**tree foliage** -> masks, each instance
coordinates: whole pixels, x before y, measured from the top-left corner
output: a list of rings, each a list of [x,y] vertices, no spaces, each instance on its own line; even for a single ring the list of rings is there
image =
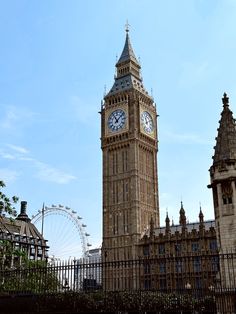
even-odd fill
[[[7,214],[11,216],[16,216],[17,214],[17,213],[14,206],[18,202],[19,198],[16,196],[9,197],[5,194],[2,191],[2,190],[5,186],[5,184],[4,182],[0,180],[0,216],[3,214]]]

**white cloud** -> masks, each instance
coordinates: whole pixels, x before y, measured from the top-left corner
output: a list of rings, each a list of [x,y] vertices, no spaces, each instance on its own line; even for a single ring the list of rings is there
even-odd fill
[[[0,151],[0,156],[5,159],[11,159],[12,160],[16,158],[15,156],[9,153],[2,151]]]
[[[8,129],[12,127],[16,123],[17,119],[16,108],[13,106],[8,106],[6,111],[5,114],[6,115],[3,115],[1,120],[0,122],[0,126],[5,129]]]
[[[17,152],[24,154],[28,154],[29,152],[27,149],[21,146],[11,145],[13,144],[7,144],[8,147]]]
[[[4,158],[5,159],[11,159],[9,160],[17,159],[21,159],[21,155],[23,154],[24,155],[29,153],[29,151],[25,148],[24,147],[11,144],[6,144],[6,145],[8,149],[5,148],[0,150],[0,157]],[[10,147],[10,152],[9,150]]]
[[[0,168],[0,180],[2,180],[7,184],[11,183],[12,182],[16,181],[20,174],[19,172],[9,169],[5,168]]]
[[[0,156],[5,159],[14,159],[20,161],[29,163],[33,168],[33,175],[43,181],[54,182],[54,183],[63,184],[67,184],[73,180],[77,178],[76,177],[70,174],[64,172],[46,163],[40,161],[34,158],[26,155],[30,153],[28,149],[24,147],[11,144],[6,144],[7,147],[15,152],[15,154],[12,154],[10,150],[10,152],[6,150],[0,150]],[[14,179],[13,175],[17,173],[13,171],[12,172],[10,177],[10,173],[8,173],[10,178]]]
[[[2,112],[0,122],[0,128],[4,129],[5,130],[18,130],[18,129],[32,121],[32,120],[36,114],[28,109],[24,107],[20,107],[20,106],[17,107],[13,105],[7,105],[1,104],[0,106]]]
[[[49,165],[35,160],[35,164],[38,169],[38,171],[36,174],[36,175],[40,180],[52,182],[60,184],[66,184],[75,179],[77,178],[74,176],[61,171]]]

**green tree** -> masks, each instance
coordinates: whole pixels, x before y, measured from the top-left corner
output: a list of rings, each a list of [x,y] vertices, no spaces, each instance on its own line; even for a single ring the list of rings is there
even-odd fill
[[[27,259],[25,264],[21,265],[18,267],[12,269],[8,269],[0,270],[1,277],[0,288],[0,293],[5,293],[9,294],[16,293],[26,293],[24,292],[33,293],[41,293],[58,292],[61,288],[61,284],[58,278],[57,268],[52,268],[48,266],[46,261],[31,261]]]
[[[14,206],[18,202],[19,198],[15,196],[13,196],[10,198],[3,193],[2,190],[5,186],[6,186],[4,182],[0,180],[0,216],[5,213],[11,216],[16,216],[17,214],[17,213]]]

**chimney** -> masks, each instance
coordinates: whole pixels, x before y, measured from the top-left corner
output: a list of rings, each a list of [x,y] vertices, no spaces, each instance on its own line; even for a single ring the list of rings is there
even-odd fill
[[[27,205],[27,201],[21,201],[21,206],[20,213],[17,217],[17,218],[15,219],[24,221],[26,222],[30,222],[30,218],[28,216],[26,212]]]

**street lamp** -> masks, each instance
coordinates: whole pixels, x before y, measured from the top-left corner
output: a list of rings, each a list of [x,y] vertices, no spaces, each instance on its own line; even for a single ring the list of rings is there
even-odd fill
[[[185,289],[190,290],[191,289],[191,285],[188,281],[185,285]]]

